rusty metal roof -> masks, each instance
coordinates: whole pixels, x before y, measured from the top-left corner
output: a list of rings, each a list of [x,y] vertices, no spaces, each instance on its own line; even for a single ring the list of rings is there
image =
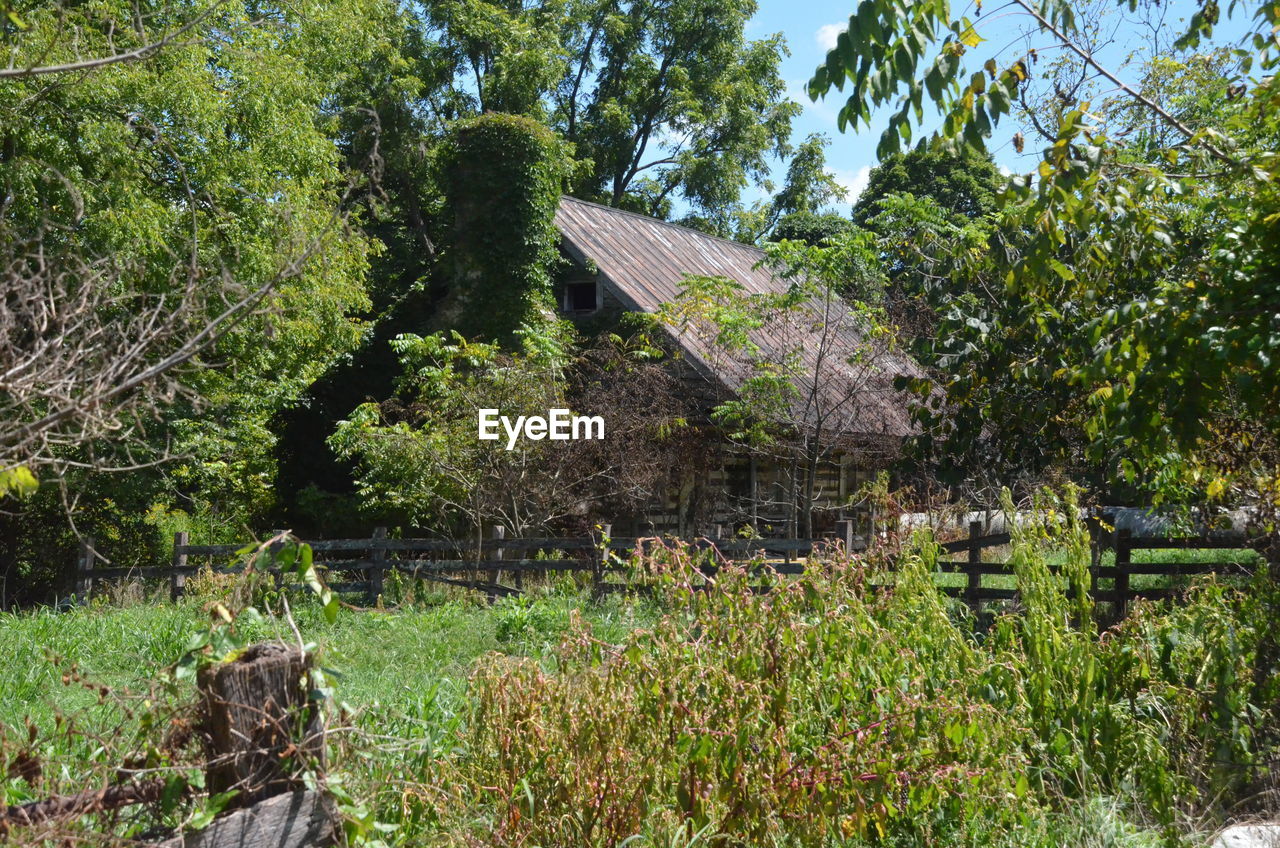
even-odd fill
[[[772,319],[749,336],[759,350],[758,359],[780,362],[792,356],[801,364],[790,369],[798,396],[792,403],[794,420],[823,428],[828,437],[905,436],[915,431],[904,395],[891,387],[897,375],[922,376],[921,368],[907,355],[893,349],[886,339],[870,336],[864,324],[839,297],[813,298],[800,310]],[[601,283],[629,309],[652,313],[679,296],[689,275],[718,276],[734,279],[749,294],[778,294],[787,292],[792,283],[770,272],[762,250],[645,216],[563,196],[555,218],[566,252],[577,262],[596,265]],[[698,370],[730,392],[737,392],[746,379],[757,372],[747,355],[730,355],[715,346],[704,328],[667,326],[668,332]]]

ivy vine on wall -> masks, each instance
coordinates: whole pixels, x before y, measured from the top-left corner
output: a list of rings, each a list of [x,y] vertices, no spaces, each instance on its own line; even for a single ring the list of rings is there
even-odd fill
[[[452,255],[454,272],[452,325],[468,338],[496,341],[509,348],[514,342],[514,333],[521,325],[536,326],[554,317],[552,275],[560,260],[554,217],[571,162],[566,146],[552,131],[528,117],[492,113],[454,123],[440,151],[441,181],[447,193],[448,212],[453,223]]]

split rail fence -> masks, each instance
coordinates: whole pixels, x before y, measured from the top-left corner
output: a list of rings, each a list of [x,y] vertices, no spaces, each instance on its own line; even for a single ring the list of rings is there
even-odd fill
[[[659,543],[655,538],[609,538],[607,525],[601,538],[505,538],[504,528],[495,527],[490,538],[465,542],[441,539],[390,539],[385,528],[377,528],[370,538],[310,541],[317,567],[327,570],[331,588],[340,592],[362,592],[372,600],[383,594],[387,573],[476,589],[492,597],[521,593],[525,575],[561,572],[588,572],[597,591],[628,591],[639,588],[630,582],[608,579],[627,570],[626,559],[636,548]],[[1161,562],[1134,560],[1134,552],[1158,550],[1235,550],[1253,558],[1242,533],[1217,533],[1185,538],[1135,536],[1129,530],[1105,531],[1093,520],[1090,592],[1096,602],[1109,603],[1120,616],[1136,598],[1168,598],[1181,591],[1175,586],[1133,586],[1131,578],[1140,574],[1167,578],[1212,573],[1245,575],[1254,567],[1250,563],[1214,560]],[[191,545],[187,533],[176,533],[170,566],[141,569],[100,566],[91,537],[82,542],[76,568],[76,598],[84,601],[92,596],[96,581],[110,579],[168,579],[172,599],[182,596],[187,577],[204,569],[231,574],[244,568],[233,561],[244,545]],[[939,573],[964,575],[964,585],[943,585],[941,590],[978,608],[984,602],[1016,599],[1018,591],[1010,586],[1013,570],[1007,562],[984,560],[984,551],[1003,548],[1011,542],[1009,533],[984,533],[982,522],[970,522],[967,537],[940,544],[944,556],[963,555],[964,559],[944,558],[938,562]],[[838,548],[862,550],[865,540],[854,533],[852,522],[842,522],[836,535],[821,539],[695,539],[688,543],[696,548],[715,550],[718,562],[758,560],[779,575],[801,575],[810,556],[821,558]],[[988,578],[1004,578],[1002,586],[988,585]],[[1104,565],[1106,551],[1115,553]]]
[[[1090,595],[1094,602],[1112,604],[1117,617],[1122,617],[1134,600],[1141,598],[1160,599],[1174,597],[1183,590],[1176,586],[1133,587],[1131,577],[1138,575],[1171,578],[1213,573],[1243,576],[1252,573],[1257,560],[1244,535],[1236,532],[1209,533],[1190,537],[1136,536],[1128,529],[1106,531],[1096,519],[1089,522],[1091,542]],[[945,543],[940,546],[945,554],[966,554],[965,560],[943,559],[938,562],[939,572],[966,575],[965,586],[942,586],[943,591],[976,607],[985,601],[1016,599],[1018,592],[1013,588],[984,585],[982,578],[988,576],[1012,577],[1014,571],[1007,562],[983,562],[983,550],[1008,545],[1012,541],[1009,533],[982,534],[982,522],[970,522],[968,538]],[[1133,559],[1135,552],[1162,550],[1209,551],[1225,550],[1241,552],[1248,562],[1211,560],[1143,561]],[[1111,562],[1103,564],[1106,551],[1115,552]]]

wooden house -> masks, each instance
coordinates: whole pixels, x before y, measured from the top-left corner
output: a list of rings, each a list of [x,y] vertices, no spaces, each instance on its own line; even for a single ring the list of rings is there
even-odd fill
[[[762,358],[790,362],[788,375],[795,388],[789,415],[797,438],[778,450],[746,449],[727,440],[706,467],[678,476],[666,492],[657,493],[643,514],[618,518],[614,533],[672,533],[686,535],[735,532],[748,524],[763,536],[818,536],[843,518],[866,518],[850,498],[892,460],[913,427],[905,397],[892,386],[898,375],[922,376],[919,366],[885,339],[875,337],[840,297],[812,297],[781,319],[750,331],[753,354],[728,354],[695,327],[664,326],[670,345],[688,386],[708,407],[738,394]],[[646,216],[564,197],[555,218],[570,269],[560,275],[555,298],[562,314],[589,330],[606,328],[627,311],[654,313],[678,298],[690,275],[731,278],[748,294],[784,294],[792,284],[764,265],[764,251]]]

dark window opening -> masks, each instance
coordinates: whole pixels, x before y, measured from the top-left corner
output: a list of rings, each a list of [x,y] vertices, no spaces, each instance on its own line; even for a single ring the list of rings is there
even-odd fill
[[[567,284],[565,288],[564,308],[566,312],[588,312],[595,311],[597,307],[597,291],[595,282],[579,282]]]

